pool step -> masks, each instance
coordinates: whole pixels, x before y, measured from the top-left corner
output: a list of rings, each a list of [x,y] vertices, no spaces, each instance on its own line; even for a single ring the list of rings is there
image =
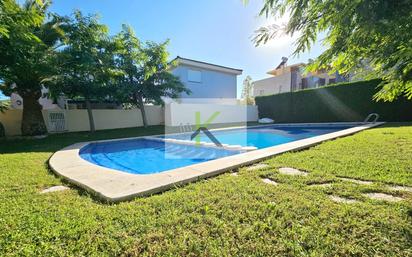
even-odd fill
[[[216,145],[216,144],[208,142],[202,142],[202,141],[198,143],[195,141],[188,140],[184,140],[169,138],[149,137],[147,138],[152,139],[169,143],[173,143],[187,145],[198,145],[206,147],[221,148]],[[257,150],[257,147],[251,146],[232,145],[226,144],[222,144],[223,149],[229,150],[246,151],[252,151]]]

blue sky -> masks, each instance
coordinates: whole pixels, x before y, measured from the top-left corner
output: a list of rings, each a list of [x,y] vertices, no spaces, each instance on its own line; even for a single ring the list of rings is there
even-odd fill
[[[272,22],[257,16],[263,1],[259,0],[250,0],[248,5],[243,5],[242,0],[178,0],[174,1],[164,0],[54,0],[51,10],[58,13],[67,15],[78,9],[85,13],[99,13],[102,22],[109,26],[111,35],[120,31],[121,24],[128,24],[132,26],[141,40],[151,40],[159,42],[170,38],[169,51],[172,57],[179,56],[236,68],[243,69],[243,75],[238,77],[238,95],[240,94],[242,82],[245,76],[249,75],[255,80],[267,77],[266,72],[278,65],[282,56],[289,57],[289,63],[304,62],[319,55],[322,48],[319,43],[310,52],[294,58],[290,56],[293,49],[293,39],[284,37],[275,40],[264,46],[255,48],[250,38],[259,26]]]

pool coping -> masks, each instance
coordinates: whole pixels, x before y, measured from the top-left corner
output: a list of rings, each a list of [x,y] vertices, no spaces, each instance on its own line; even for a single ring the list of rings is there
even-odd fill
[[[153,174],[132,174],[96,165],[81,158],[79,154],[80,149],[92,143],[106,142],[124,140],[130,140],[138,138],[151,138],[146,136],[118,139],[103,140],[77,143],[55,152],[49,160],[49,165],[54,172],[68,181],[90,192],[106,202],[117,202],[129,200],[141,196],[146,196],[165,191],[172,188],[209,177],[215,176],[224,172],[254,163],[282,153],[294,150],[299,150],[313,146],[324,141],[354,134],[363,130],[382,125],[386,122],[378,122],[374,123],[364,123],[358,126],[322,135],[295,141],[275,146],[238,154],[184,167]],[[292,124],[296,126],[311,125],[352,125],[361,123],[309,123],[304,124]],[[268,126],[278,125],[283,127],[287,124],[268,124]],[[251,127],[262,127],[260,125]]]

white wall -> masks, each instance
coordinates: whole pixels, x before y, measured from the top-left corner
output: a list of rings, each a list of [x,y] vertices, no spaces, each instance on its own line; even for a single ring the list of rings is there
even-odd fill
[[[146,112],[149,125],[158,125],[165,124],[168,126],[178,126],[181,124],[195,124],[195,113],[200,112],[202,124],[215,112],[221,112],[211,124],[224,123],[238,123],[250,121],[257,121],[258,117],[258,111],[256,106],[217,104],[181,104],[173,103],[167,104],[164,109],[159,106],[146,106]],[[136,127],[144,126],[143,125],[140,109],[133,109],[131,110],[93,110],[96,130]],[[65,115],[66,130],[70,132],[89,131],[89,124],[87,110],[61,110]],[[21,130],[22,110],[8,110],[4,113],[0,113],[0,122],[4,125],[7,136],[14,136],[21,135]],[[57,111],[53,110],[43,110],[43,115],[46,125],[49,130],[49,114]]]
[[[113,110],[93,110],[93,114],[95,123],[96,130],[113,129],[119,128],[138,127],[143,126],[141,113],[139,109],[125,110]],[[66,128],[68,132],[90,131],[87,110],[60,110],[65,113],[66,124]],[[4,113],[0,113],[0,122],[4,125],[7,136],[12,136],[21,135],[21,130],[22,110],[8,110]],[[146,112],[149,125],[159,125],[164,123],[164,115],[163,108],[159,106],[145,106]],[[50,112],[54,112],[57,110],[43,110],[43,115],[46,125],[50,130],[48,119]]]
[[[93,114],[96,130],[112,129],[123,128],[136,127],[143,126],[143,122],[140,109],[124,110],[100,109],[98,110],[93,110]],[[80,110],[66,110],[66,119],[68,131],[73,132],[82,131],[86,131],[90,130],[89,126],[87,110],[82,109]],[[161,125],[164,121],[163,109],[159,106],[145,106],[146,113],[149,125]]]
[[[273,77],[272,77],[256,81],[253,82],[253,96],[269,95],[274,94],[282,93],[291,91],[291,73],[286,73]]]
[[[172,103],[165,106],[165,126],[178,126],[182,124],[186,125],[187,124],[193,125],[196,124],[196,112],[200,112],[200,119],[202,123],[204,122],[217,111],[219,114],[210,124],[229,123],[236,123],[252,121],[258,121],[258,113],[257,106],[236,105],[200,104],[190,104],[186,103],[182,104]]]
[[[60,108],[57,106],[59,105],[53,104],[53,100],[49,99],[47,96],[49,91],[47,88],[43,87],[42,88],[41,90],[42,94],[41,99],[40,97],[38,101],[42,106],[43,110]],[[16,109],[23,109],[23,100],[21,96],[16,93],[12,93],[10,97],[11,104],[11,108]]]

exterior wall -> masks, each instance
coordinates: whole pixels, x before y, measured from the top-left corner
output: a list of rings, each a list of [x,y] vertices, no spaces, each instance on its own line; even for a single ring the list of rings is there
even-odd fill
[[[165,111],[165,126],[176,126],[189,124],[192,125],[196,124],[195,117],[195,113],[199,111],[201,122],[204,122],[217,111],[219,114],[210,124],[229,123],[238,123],[258,120],[258,113],[257,106],[235,105],[202,104],[183,104],[171,103],[166,106]]]
[[[93,110],[95,124],[96,130],[111,129],[143,126],[143,125],[140,109],[134,109],[130,110]],[[68,132],[89,131],[89,124],[87,110],[62,110],[59,112],[65,112],[66,116],[66,128]],[[21,135],[21,130],[22,110],[8,110],[4,113],[0,113],[0,121],[4,125],[6,132],[6,136],[14,136]],[[146,106],[146,112],[149,125],[159,125],[164,123],[164,117],[163,108],[159,106]],[[43,115],[46,125],[49,130],[48,114],[56,110],[43,110]]]
[[[272,77],[256,81],[253,82],[253,96],[268,95],[281,93],[286,92],[290,92],[291,90],[291,74],[289,73],[284,73],[284,74],[274,77]]]
[[[334,83],[346,81],[347,80],[338,74],[338,73],[330,75],[327,73],[319,73],[315,74],[309,73],[303,76],[300,70],[293,70],[295,71],[284,72],[277,76],[264,79],[253,82],[254,87],[253,91],[253,95],[255,96],[269,95],[295,91],[304,89],[309,88],[315,88],[326,85],[330,84],[331,79],[335,79]],[[322,86],[319,81],[323,79],[325,82]],[[302,83],[304,79],[306,82]]]
[[[185,98],[237,98],[237,76],[232,74],[193,67],[184,65],[179,65],[171,71],[173,75],[178,76],[182,82],[186,87],[192,91],[191,95],[184,94],[180,97]],[[192,82],[188,81],[188,70],[192,70],[201,71],[201,83]]]
[[[55,104],[53,104],[53,101],[47,97],[48,91],[49,90],[43,87],[41,91],[43,96],[39,99],[39,102],[42,106],[44,111],[45,110],[50,109],[54,109],[59,108],[59,106]],[[15,93],[12,93],[10,97],[11,104],[11,108],[16,109],[23,109],[23,100],[21,96]]]
[[[20,135],[21,133],[22,110],[16,110],[10,109],[3,113],[0,112],[0,121],[3,125],[5,129],[6,136],[11,136]]]

